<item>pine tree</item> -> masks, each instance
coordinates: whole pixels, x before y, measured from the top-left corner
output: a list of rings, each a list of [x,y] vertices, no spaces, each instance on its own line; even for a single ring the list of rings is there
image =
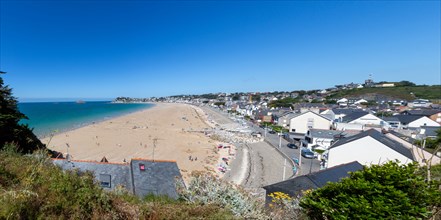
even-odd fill
[[[19,124],[19,120],[28,118],[24,114],[20,112],[17,106],[18,102],[12,94],[12,90],[9,86],[5,86],[1,75],[6,73],[1,71],[0,72],[0,150],[8,143],[16,144],[18,151],[25,153],[30,153],[37,149],[45,148],[45,146],[35,135],[30,128],[26,125]]]

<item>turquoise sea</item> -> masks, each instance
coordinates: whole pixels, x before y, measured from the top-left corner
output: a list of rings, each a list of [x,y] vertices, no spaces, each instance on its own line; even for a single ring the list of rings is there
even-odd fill
[[[34,133],[41,138],[46,136],[55,131],[57,132],[61,132],[74,129],[97,122],[131,113],[148,108],[152,107],[154,104],[141,104],[135,103],[131,104],[113,103],[109,101],[102,101],[98,102],[87,102],[83,103],[69,102],[48,102],[26,103],[18,103],[19,110],[29,118],[28,120],[22,120],[21,123],[27,124],[32,128],[34,128]]]

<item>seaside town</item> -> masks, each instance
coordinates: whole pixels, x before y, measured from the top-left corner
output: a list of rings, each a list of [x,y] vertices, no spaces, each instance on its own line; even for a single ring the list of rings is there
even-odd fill
[[[264,219],[285,219],[288,213],[294,213],[293,219],[304,218],[299,203],[307,200],[309,191],[324,188],[331,183],[337,183],[352,176],[353,172],[386,166],[415,166],[428,171],[426,181],[431,181],[430,169],[441,164],[441,147],[438,142],[441,134],[441,108],[439,96],[439,85],[429,86],[420,86],[408,81],[375,83],[371,77],[362,84],[352,83],[329,89],[306,91],[255,93],[213,94],[140,99],[134,98],[116,98],[112,103],[122,105],[133,103],[148,103],[152,107],[129,114],[90,124],[76,129],[54,133],[41,139],[52,156],[51,163],[66,172],[89,172],[95,183],[106,192],[125,192],[136,197],[163,196],[174,200],[183,199],[189,202],[205,200],[212,197],[203,193],[198,196],[193,190],[213,191],[211,196],[218,198],[224,189],[233,195],[224,195],[226,200],[238,200],[244,204],[254,201],[267,208],[283,201],[282,212],[274,211],[264,214],[258,209],[239,209],[236,215],[248,215]],[[393,94],[387,89],[416,91],[406,94]],[[88,102],[76,102],[71,105],[84,106]],[[417,96],[422,88],[425,92],[423,98]],[[428,99],[433,94],[435,98]]]
[[[441,128],[441,106],[437,98],[433,102],[410,94],[411,99],[399,99],[392,96],[377,94],[362,94],[350,97],[332,98],[333,93],[368,88],[395,88],[416,85],[408,81],[403,81],[396,83],[385,82],[375,83],[370,76],[363,84],[352,83],[321,90],[286,92],[248,93],[237,93],[231,94],[223,93],[200,95],[188,95],[141,99],[120,97],[115,100],[116,103],[144,102],[165,103],[184,103],[202,108],[215,125],[210,132],[217,136],[223,137],[223,141],[239,147],[238,151],[249,160],[241,165],[248,172],[259,171],[251,174],[252,178],[245,176],[236,183],[253,188],[265,189],[267,203],[271,201],[270,193],[282,192],[292,196],[298,196],[305,190],[322,187],[326,182],[334,182],[348,176],[348,172],[359,170],[363,167],[397,160],[402,164],[416,162],[423,166],[432,166],[440,163],[441,152],[439,146],[432,144]],[[225,163],[219,163],[217,169],[224,171],[229,170],[224,178],[228,180],[237,173]],[[224,116],[236,125],[217,123],[210,118]],[[261,142],[262,148],[252,145],[253,142]],[[306,184],[296,184],[303,181],[306,177],[310,182]],[[320,183],[309,179],[321,177]],[[293,101],[289,104],[286,100]]]
[[[213,220],[277,220],[410,219],[441,220],[441,19],[441,1],[268,1],[118,0],[106,1],[60,0],[0,1],[0,220],[18,219]]]

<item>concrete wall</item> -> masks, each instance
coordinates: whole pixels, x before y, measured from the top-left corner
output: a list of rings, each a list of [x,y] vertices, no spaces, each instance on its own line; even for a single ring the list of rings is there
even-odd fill
[[[399,153],[384,145],[380,142],[371,137],[368,136],[363,138],[353,141],[329,150],[328,161],[328,168],[342,164],[351,162],[355,160],[359,162],[360,164],[369,166],[372,164],[381,164],[391,160],[395,160],[398,159],[401,163],[406,164],[414,161]]]

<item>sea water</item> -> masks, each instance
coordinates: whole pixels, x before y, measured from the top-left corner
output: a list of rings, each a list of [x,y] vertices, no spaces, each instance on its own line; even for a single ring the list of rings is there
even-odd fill
[[[87,102],[83,103],[71,102],[47,102],[25,103],[19,103],[18,106],[20,111],[26,115],[29,119],[21,120],[20,123],[29,125],[29,127],[33,128],[36,135],[41,138],[45,137],[53,133],[57,133],[74,129],[98,122],[138,111],[144,109],[152,107],[154,104],[140,103],[133,103],[127,104],[117,103],[113,103],[109,101],[101,101],[99,102]]]

